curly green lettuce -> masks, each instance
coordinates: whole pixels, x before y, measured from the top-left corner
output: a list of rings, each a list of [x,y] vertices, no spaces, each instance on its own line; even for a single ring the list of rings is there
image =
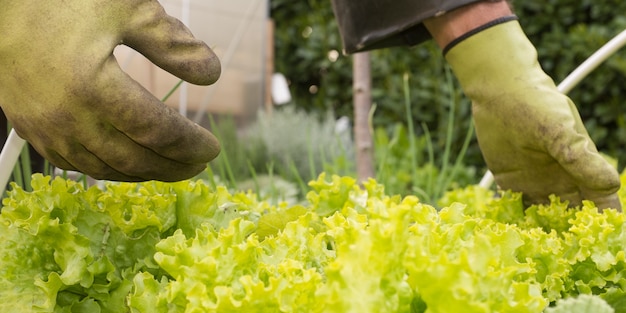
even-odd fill
[[[74,181],[35,175],[32,193],[13,186],[0,211],[0,307],[5,312],[125,312],[142,313],[251,312],[354,313],[541,312],[570,306],[571,299],[584,300],[588,310],[612,308],[616,313],[626,312],[626,215],[614,210],[598,211],[590,201],[573,210],[554,196],[549,204],[524,208],[519,193],[496,192],[473,186],[448,192],[439,202],[440,210],[413,197],[387,196],[384,187],[372,180],[359,184],[354,178],[323,175],[311,182],[306,204],[269,204],[251,193],[232,192],[221,186],[211,187],[201,181],[126,183],[110,183],[87,189]]]

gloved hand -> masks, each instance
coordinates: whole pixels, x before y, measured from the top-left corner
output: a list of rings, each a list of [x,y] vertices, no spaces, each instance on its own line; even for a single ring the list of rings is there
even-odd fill
[[[205,43],[196,39],[181,22],[165,13],[161,5],[155,0],[49,0],[43,1],[22,0],[18,1],[3,1],[0,15],[0,105],[17,133],[32,144],[36,150],[56,166],[68,170],[77,170],[98,179],[133,181],[152,180],[175,181],[188,178],[202,171],[219,152],[219,143],[210,132],[195,124],[165,105],[122,71],[113,55],[113,50],[117,45],[124,44],[140,52],[158,66],[191,83],[205,85],[213,84],[220,75],[221,67],[216,55]]]
[[[484,158],[500,188],[523,192],[524,204],[547,203],[550,194],[555,194],[572,205],[578,205],[585,199],[594,201],[599,208],[621,208],[616,192],[620,186],[619,174],[598,152],[583,124],[576,108],[570,99],[558,91],[552,79],[547,76],[538,64],[536,50],[523,32],[518,22],[514,20],[488,28],[461,41],[450,49],[446,56],[465,93],[472,101],[477,138]]]

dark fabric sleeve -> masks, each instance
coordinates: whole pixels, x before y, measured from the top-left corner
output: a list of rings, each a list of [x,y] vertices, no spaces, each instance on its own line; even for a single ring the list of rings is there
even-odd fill
[[[446,12],[470,3],[477,2],[482,0],[354,0],[332,0],[332,4],[343,42],[344,54],[396,46],[409,46],[418,44],[432,38],[422,23],[427,18],[443,14]]]

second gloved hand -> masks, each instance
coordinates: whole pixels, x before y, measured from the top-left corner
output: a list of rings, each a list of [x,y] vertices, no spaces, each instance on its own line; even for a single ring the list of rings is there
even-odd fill
[[[559,92],[552,80],[543,71],[538,63],[536,51],[523,32],[518,22],[514,20],[500,24],[479,32],[461,41],[450,49],[446,56],[467,96],[472,100],[476,132],[481,151],[489,168],[493,173],[497,184],[502,188],[522,192],[525,204],[546,203],[550,194],[555,194],[572,205],[579,205],[582,200],[593,200],[599,208],[622,208],[616,193],[620,186],[619,174],[598,152],[583,124],[575,106],[569,98]]]
[[[0,19],[0,104],[8,119],[19,135],[28,141],[49,161],[61,169],[77,170],[99,179],[133,181],[152,180],[175,181],[191,177],[202,171],[219,152],[219,144],[212,134],[166,106],[121,70],[112,52],[117,45],[124,44],[140,52],[158,66],[191,83],[205,85],[214,83],[220,75],[220,63],[213,51],[203,42],[194,38],[190,32],[181,22],[166,14],[157,0],[44,0],[3,1]]]

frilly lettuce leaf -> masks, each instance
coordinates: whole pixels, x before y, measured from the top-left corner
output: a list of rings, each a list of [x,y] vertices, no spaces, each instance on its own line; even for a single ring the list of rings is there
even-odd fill
[[[227,227],[231,220],[240,217],[253,221],[257,220],[260,214],[268,209],[267,203],[260,202],[256,201],[256,196],[252,194],[238,193],[232,194],[223,186],[217,186],[214,190],[206,184],[201,181],[185,181],[166,185],[165,186],[172,189],[167,191],[176,195],[176,213],[175,217],[177,229],[181,230],[188,236],[193,236],[201,224],[206,223],[210,223],[217,230]]]
[[[439,210],[413,196],[402,197],[385,195],[384,187],[371,180],[359,184],[354,178],[322,175],[311,183],[306,205],[273,205],[250,193],[233,193],[221,186],[211,187],[201,181],[126,183],[107,183],[101,188],[84,188],[77,182],[35,175],[32,193],[15,187],[3,201],[0,225],[0,308],[7,312],[165,312],[169,313],[218,312],[394,312],[540,312],[567,306],[569,299],[601,298],[618,313],[623,313],[626,300],[626,241],[625,214],[612,210],[598,211],[591,201],[574,210],[554,196],[549,204],[523,208],[520,193],[496,192],[474,186],[451,191],[439,202]]]
[[[53,257],[53,248],[45,244],[27,232],[18,230],[4,219],[0,223],[0,279],[0,306],[4,312],[32,312],[34,306],[46,310],[51,311],[55,304],[56,294],[48,295],[46,291],[35,285],[35,280],[44,278],[44,269],[53,270],[58,269]]]
[[[262,240],[269,236],[276,235],[280,231],[284,229],[289,222],[296,220],[301,216],[307,214],[308,209],[300,205],[296,205],[282,210],[277,210],[263,214],[258,221],[256,233],[260,240]]]
[[[63,310],[101,312],[120,312],[125,297],[132,287],[125,276],[127,268],[142,268],[158,271],[152,258],[155,244],[160,240],[161,231],[167,226],[167,220],[160,217],[174,214],[174,207],[168,204],[168,200],[158,196],[147,197],[133,185],[110,185],[107,193],[95,188],[85,190],[80,184],[66,180],[35,175],[32,180],[33,192],[29,193],[14,187],[8,198],[4,199],[0,219],[7,229],[3,236],[17,238],[25,245],[14,251],[20,253],[13,258],[40,260],[39,267],[23,273],[19,280],[10,278],[1,291],[28,287],[34,295],[46,295],[29,297],[31,306],[23,311],[49,312]],[[0,268],[19,272],[23,263],[3,259]],[[12,249],[6,240],[0,243],[3,251]]]
[[[612,287],[607,289],[607,291],[599,296],[604,300],[615,310],[615,313],[626,313],[626,292],[620,287]]]
[[[316,289],[322,282],[321,273],[310,264],[320,264],[325,257],[321,240],[315,246],[307,240],[315,241],[306,226],[310,217],[305,216],[291,224],[281,233],[290,235],[272,237],[262,243],[258,241],[256,235],[250,236],[255,227],[253,223],[240,218],[232,221],[228,227],[216,232],[210,224],[202,224],[193,237],[188,238],[181,230],[158,244],[155,259],[172,279],[167,281],[158,281],[145,274],[135,277],[136,287],[128,302],[132,309],[139,312],[288,312],[297,307],[310,308],[315,304],[313,300]],[[290,258],[291,253],[301,256],[301,260]],[[296,245],[295,239],[310,245]]]
[[[324,172],[315,180],[308,183],[312,190],[307,193],[306,197],[311,206],[312,211],[321,216],[329,216],[348,207],[355,207],[360,208],[364,205],[362,193],[356,179],[349,177],[342,177],[335,175],[331,175],[331,181],[326,181],[326,176]]]
[[[544,312],[547,313],[614,313],[615,311],[607,302],[600,298],[596,296],[584,295],[584,294],[577,297],[568,298],[559,300],[554,307],[547,308]]]
[[[410,212],[417,202],[417,198],[409,198],[401,203],[385,203],[388,205],[379,205],[369,198],[367,208],[372,210],[370,217],[361,215],[354,210],[348,211],[344,210],[344,214],[335,214],[323,220],[327,227],[326,234],[333,240],[336,257],[330,261],[324,269],[326,283],[320,287],[317,294],[325,312],[410,312],[413,292],[405,278],[406,274],[403,264],[406,247],[404,243],[410,238],[409,227],[414,221]],[[381,253],[381,247],[385,247],[385,253]]]
[[[182,228],[194,228],[203,221],[221,227],[242,214],[230,214],[233,210],[224,210],[224,203],[237,205],[244,198],[224,191],[218,192],[211,191],[204,185],[200,186],[190,183],[168,184],[159,182],[133,183],[106,183],[103,189],[93,187],[85,190],[79,183],[59,178],[54,179],[38,174],[33,176],[32,182],[33,192],[27,192],[14,186],[8,197],[4,199],[0,220],[3,229],[0,250],[3,256],[0,260],[2,285],[0,291],[3,299],[19,298],[20,300],[0,303],[0,308],[22,305],[24,310],[7,310],[13,312],[122,312],[127,311],[126,298],[133,287],[134,275],[144,272],[160,277],[166,272],[156,264],[154,257],[157,243]],[[206,201],[207,195],[217,195],[229,200],[219,204]],[[192,222],[188,220],[189,216],[197,218]]]
[[[542,296],[540,283],[523,278],[532,272],[532,267],[527,263],[517,258],[517,250],[524,245],[523,235],[515,226],[496,222],[492,220],[473,218],[464,214],[464,205],[456,204],[442,210],[439,214],[439,222],[431,224],[429,228],[420,229],[417,224],[412,226],[414,236],[409,237],[407,255],[404,263],[409,273],[409,280],[414,289],[418,291],[428,308],[427,312],[540,312],[547,304],[546,299]]]

